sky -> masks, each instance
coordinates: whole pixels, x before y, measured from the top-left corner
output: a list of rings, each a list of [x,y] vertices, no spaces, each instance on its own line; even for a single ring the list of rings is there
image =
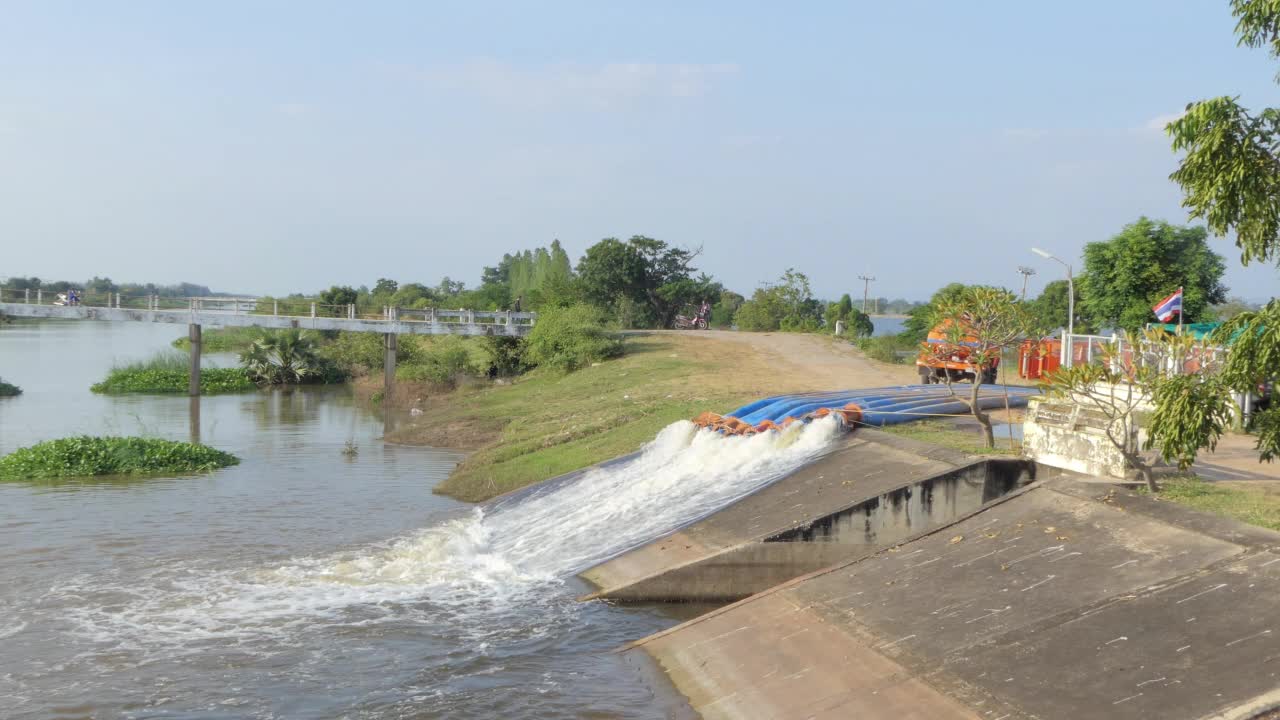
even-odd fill
[[[1064,269],[1029,252],[1038,246],[1078,265],[1084,243],[1107,239],[1141,215],[1188,223],[1178,188],[1167,179],[1177,162],[1161,127],[1192,100],[1229,93],[1253,108],[1277,104],[1276,65],[1262,50],[1238,49],[1226,0],[1028,2],[661,2],[146,2],[0,2],[0,275],[76,279],[99,275],[120,281],[195,282],[226,291],[260,293],[313,292],[332,284],[371,285],[380,277],[434,284],[444,275],[473,285],[503,254],[560,240],[573,259],[600,238],[641,234],[702,251],[697,266],[745,295],[791,266],[809,275],[817,296],[861,295],[860,275],[874,276],[872,295],[921,299],[953,280],[1020,287],[1019,264],[1034,267],[1032,294]],[[1274,265],[1243,268],[1231,239],[1212,241],[1228,262],[1231,294],[1261,301],[1275,294],[1280,278]]]

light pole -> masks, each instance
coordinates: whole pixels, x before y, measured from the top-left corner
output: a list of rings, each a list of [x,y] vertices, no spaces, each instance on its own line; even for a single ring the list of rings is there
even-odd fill
[[[1025,266],[1019,266],[1017,270],[1023,277],[1021,300],[1025,301],[1027,286],[1027,282],[1030,276],[1036,274],[1036,269]]]
[[[1032,252],[1044,258],[1055,261],[1064,266],[1067,271],[1068,286],[1069,312],[1067,331],[1067,336],[1063,341],[1060,359],[1063,365],[1068,367],[1072,366],[1074,353],[1070,351],[1074,330],[1074,297],[1073,274],[1072,265],[1040,248],[1031,248]]]

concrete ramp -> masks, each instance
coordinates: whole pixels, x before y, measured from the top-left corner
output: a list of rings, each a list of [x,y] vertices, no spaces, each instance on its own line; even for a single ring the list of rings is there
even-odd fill
[[[730,602],[804,574],[899,541],[936,524],[951,521],[1033,478],[1034,466],[1015,459],[997,467],[962,453],[864,428],[846,439],[840,448],[787,477],[682,530],[585,571],[580,576],[599,589],[585,598],[606,598],[618,601],[675,601]]]
[[[636,643],[629,651],[652,655],[691,704],[705,718],[1070,718],[1162,718],[1253,717],[1280,699],[1280,553],[1280,535],[1158,501],[1060,478],[1030,485],[962,520],[897,546],[800,578]]]

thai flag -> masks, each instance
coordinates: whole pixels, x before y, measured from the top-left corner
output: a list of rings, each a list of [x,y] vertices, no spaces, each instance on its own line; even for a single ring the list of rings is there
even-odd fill
[[[1176,292],[1165,298],[1155,305],[1153,309],[1156,315],[1161,322],[1169,322],[1176,314],[1180,316],[1182,313],[1183,289],[1179,288]]]

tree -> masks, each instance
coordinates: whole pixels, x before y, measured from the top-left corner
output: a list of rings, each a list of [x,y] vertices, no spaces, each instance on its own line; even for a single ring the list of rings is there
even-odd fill
[[[586,300],[600,307],[609,309],[618,314],[622,307],[631,308],[634,315],[632,324],[666,327],[671,325],[677,312],[685,305],[699,300],[698,294],[708,290],[703,283],[685,283],[692,278],[692,261],[700,252],[670,247],[665,242],[643,236],[634,236],[625,242],[611,237],[590,246],[577,267],[579,289]]]
[[[960,297],[970,289],[984,286],[968,286],[962,283],[951,283],[936,291],[929,302],[917,305],[908,311],[908,316],[904,323],[904,329],[903,334],[918,342],[923,342],[935,324],[935,320],[941,306],[955,300]]]
[[[1151,465],[1142,454],[1138,439],[1141,412],[1154,406],[1148,423],[1146,449],[1156,448],[1166,461],[1173,461],[1182,469],[1189,468],[1202,448],[1213,448],[1232,417],[1230,396],[1226,385],[1207,359],[1214,357],[1209,346],[1188,336],[1173,336],[1156,327],[1144,332],[1138,345],[1129,356],[1117,357],[1109,347],[1104,349],[1102,362],[1060,368],[1047,376],[1043,383],[1049,395],[1069,400],[1101,417],[1105,423],[1102,429],[1106,437],[1152,492],[1158,491]],[[1189,359],[1196,359],[1200,366],[1192,373],[1182,373]],[[1179,368],[1179,372],[1171,373],[1169,367]]]
[[[1231,319],[1244,312],[1251,312],[1259,310],[1260,306],[1238,297],[1230,297],[1226,301],[1211,306],[1204,314],[1204,320],[1212,322],[1224,322]]]
[[[1230,344],[1223,366],[1222,378],[1225,385],[1237,392],[1255,392],[1261,382],[1280,378],[1280,300],[1273,300],[1260,310],[1243,312],[1230,319],[1214,333],[1212,341],[1221,344]],[[1270,408],[1255,413],[1251,428],[1257,438],[1256,447],[1262,461],[1271,461],[1280,456],[1280,407],[1273,396]]]
[[[722,290],[718,299],[713,306],[710,320],[710,324],[714,327],[727,328],[733,325],[735,316],[739,309],[746,301],[745,297],[735,292],[728,290]]]
[[[751,300],[742,304],[735,316],[735,322],[740,329],[751,331],[770,331],[779,330],[801,332],[817,330],[822,319],[822,304],[813,298],[808,278],[804,273],[788,268],[778,282],[756,290]]]
[[[930,326],[945,328],[943,342],[931,342],[926,345],[927,351],[941,358],[951,357],[958,354],[967,356],[966,361],[982,369],[998,361],[1004,351],[1017,345],[1027,336],[1036,334],[1034,318],[1024,303],[1020,303],[1011,291],[987,287],[974,286],[963,288],[939,302]],[[943,374],[943,381],[951,394],[964,402],[981,426],[986,447],[994,448],[994,436],[989,415],[979,407],[981,383],[976,376],[967,397],[956,393],[949,374]]]
[[[1070,308],[1068,288],[1069,284],[1066,280],[1056,280],[1048,283],[1038,297],[1028,303],[1028,308],[1035,318],[1038,327],[1048,329],[1067,327]],[[1075,311],[1074,328],[1076,332],[1088,334],[1094,331],[1092,325],[1082,313],[1083,305],[1080,293],[1080,286],[1075,287]]]
[[[371,294],[388,296],[394,294],[398,288],[398,283],[394,280],[383,278],[379,278],[375,284]]]
[[[1107,241],[1089,243],[1084,248],[1085,272],[1078,280],[1084,313],[1095,326],[1121,328],[1135,334],[1155,318],[1152,312],[1153,305],[1179,288],[1184,287],[1183,308],[1185,319],[1196,320],[1209,305],[1225,300],[1226,290],[1221,281],[1226,268],[1223,259],[1208,247],[1206,229],[1199,227],[1181,227],[1143,217]]]
[[[1238,103],[1238,97],[1223,96],[1189,103],[1183,116],[1165,126],[1175,152],[1186,151],[1182,161],[1170,177],[1184,189],[1183,204],[1194,218],[1203,218],[1212,232],[1224,236],[1234,231],[1243,264],[1280,259],[1280,164],[1275,153],[1280,144],[1280,109],[1266,108],[1254,114]],[[1253,48],[1267,47],[1272,58],[1280,58],[1280,5],[1274,0],[1231,0],[1232,14],[1237,20],[1238,44]]]
[[[824,321],[827,328],[834,333],[837,323],[843,324],[844,333],[848,336],[856,338],[869,337],[874,333],[874,325],[870,317],[858,309],[854,308],[851,296],[846,293],[836,302],[828,304],[824,314]]]
[[[330,288],[319,293],[319,304],[325,306],[330,306],[326,308],[329,312],[333,312],[337,311],[337,306],[345,306],[357,303],[359,295],[355,289],[349,286],[331,286]]]

